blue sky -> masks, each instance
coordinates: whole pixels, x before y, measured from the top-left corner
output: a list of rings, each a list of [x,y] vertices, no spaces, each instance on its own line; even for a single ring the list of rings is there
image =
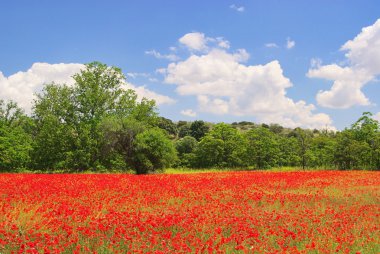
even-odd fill
[[[300,126],[310,128],[334,127],[340,129],[350,126],[364,111],[380,112],[379,60],[370,60],[370,56],[380,59],[380,3],[376,1],[205,1],[26,1],[0,1],[0,12],[1,35],[0,44],[0,98],[16,100],[28,112],[34,93],[40,91],[44,82],[56,81],[70,83],[70,76],[84,64],[95,60],[120,67],[126,75],[130,88],[135,88],[140,95],[157,99],[161,115],[176,120],[191,120],[200,119],[216,122],[250,121],[261,122],[274,122],[291,127]],[[362,32],[363,27],[369,27],[366,32]]]

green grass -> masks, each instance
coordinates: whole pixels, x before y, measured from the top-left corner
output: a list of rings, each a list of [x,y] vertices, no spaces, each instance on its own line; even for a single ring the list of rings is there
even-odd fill
[[[279,168],[264,169],[266,170],[262,169],[242,168],[210,168],[208,169],[204,168],[200,169],[184,168],[169,168],[162,171],[166,174],[183,174],[204,173],[211,173],[222,172],[243,171],[258,171],[279,172],[285,172],[302,171],[302,169],[298,167],[277,167]],[[305,169],[305,171],[320,170],[322,169]]]
[[[267,169],[255,169],[251,167],[246,167],[244,168],[203,168],[199,169],[191,168],[168,168],[161,171],[157,171],[156,173],[174,174],[183,174],[206,173],[228,172],[239,171],[256,171],[279,172],[314,171],[332,170],[334,169],[312,168],[303,169],[299,167],[278,167]],[[53,170],[38,170],[22,169],[11,171],[4,171],[0,173],[19,173],[54,174],[70,173],[89,174],[109,173],[114,174],[120,173],[127,174],[134,174],[133,170],[108,170],[104,169],[98,170],[86,170],[82,171],[72,170],[57,169]]]

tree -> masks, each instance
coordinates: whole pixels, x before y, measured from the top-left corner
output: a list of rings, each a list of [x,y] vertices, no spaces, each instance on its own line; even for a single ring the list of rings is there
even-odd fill
[[[192,167],[194,164],[195,156],[194,152],[197,148],[198,147],[198,143],[196,139],[190,136],[186,136],[176,141],[175,146],[178,154],[179,160],[179,165],[181,166],[188,167]]]
[[[313,137],[310,144],[310,148],[307,152],[306,155],[309,167],[329,168],[334,167],[334,154],[336,146],[336,142],[335,138],[331,136],[327,133],[322,133]]]
[[[120,69],[97,62],[89,63],[80,73],[73,75],[75,83],[72,88],[64,85],[50,84],[45,87],[42,93],[38,95],[34,105],[34,118],[37,124],[37,133],[35,151],[37,168],[67,168],[81,170],[103,168],[102,141],[103,133],[99,126],[106,117],[116,116],[120,118],[131,117],[139,121],[148,122],[153,125],[157,122],[157,115],[154,101],[144,99],[138,103],[136,93],[132,90],[124,90],[125,78]]]
[[[299,155],[301,159],[301,163],[302,169],[305,169],[307,162],[307,155],[309,147],[310,147],[311,135],[310,133],[300,128],[296,128],[294,131],[294,134],[297,139],[298,143],[298,149]]]
[[[370,158],[371,149],[367,142],[355,140],[355,135],[354,131],[349,129],[345,129],[345,130],[337,134],[337,141],[334,156],[334,160],[337,165],[338,169],[345,169],[362,168],[367,166]]]
[[[156,128],[152,128],[145,131],[137,135],[134,144],[134,149],[133,166],[137,174],[145,174],[149,172],[153,172],[168,167],[174,163],[176,159],[176,152],[173,144],[170,140],[161,129]]]
[[[269,130],[274,133],[277,134],[283,133],[282,132],[284,129],[285,128],[278,124],[270,124],[269,126]]]
[[[195,120],[197,121],[192,122],[190,126],[190,135],[199,141],[199,140],[207,134],[209,130],[209,128],[204,121],[200,120]]]
[[[275,134],[265,127],[259,127],[246,132],[246,138],[248,141],[248,147],[247,152],[250,165],[255,165],[255,167],[261,169],[273,167],[278,165],[279,145],[276,138]]]
[[[158,117],[158,127],[166,131],[172,138],[176,138],[178,133],[178,130],[176,124],[175,124],[169,119],[162,117]]]
[[[81,157],[80,143],[82,138],[78,134],[77,126],[78,122],[78,118],[73,101],[73,88],[64,85],[60,86],[53,83],[45,86],[42,93],[38,94],[34,105],[33,118],[35,119],[36,129],[35,143],[33,149],[34,168],[41,169],[77,168],[85,167],[85,165],[81,165],[82,158]]]
[[[293,136],[279,136],[277,137],[279,146],[278,165],[281,166],[293,166],[291,167],[297,166],[301,164],[301,160],[298,150],[299,152],[299,147],[297,138]]]
[[[197,149],[195,151],[196,161],[195,166],[201,168],[207,168],[220,166],[223,163],[224,145],[223,140],[214,138],[214,137],[207,135],[206,136],[202,138],[198,145]]]
[[[102,134],[101,145],[102,162],[106,168],[113,168],[117,167],[125,170],[129,168],[133,169],[135,152],[134,147],[134,143],[137,135],[145,131],[150,126],[145,122],[139,121],[132,117],[109,116],[103,119],[99,126],[99,128]],[[120,162],[121,159],[123,163]]]
[[[377,138],[380,131],[380,127],[378,121],[372,118],[372,113],[368,112],[364,112],[363,115],[350,127],[353,131],[355,140],[362,142],[366,142],[370,148],[370,155],[366,164],[368,169],[374,169],[378,168],[379,155],[377,150],[378,144],[377,145],[378,140]]]
[[[234,167],[245,166],[246,162],[245,157],[247,144],[245,139],[239,131],[229,125],[224,123],[220,123],[215,125],[213,129],[203,138],[201,140],[196,151],[197,160],[199,166],[204,167],[211,167],[215,166],[220,167]]]
[[[6,103],[0,99],[0,171],[6,171],[19,169],[28,167],[31,159],[30,154],[32,147],[32,140],[31,133],[28,133],[32,124],[30,120],[17,105],[17,104],[11,101]]]
[[[360,118],[350,127],[354,131],[355,137],[358,140],[366,141],[367,143],[371,143],[376,133],[380,131],[379,124],[380,123],[376,120],[372,119],[372,113],[368,112],[364,112]]]
[[[189,124],[185,124],[180,126],[179,125],[178,136],[180,138],[182,138],[186,136],[190,136],[191,131],[190,130],[190,126]]]

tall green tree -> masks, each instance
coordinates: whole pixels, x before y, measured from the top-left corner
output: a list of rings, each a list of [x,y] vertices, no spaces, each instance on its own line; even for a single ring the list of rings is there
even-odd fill
[[[301,159],[301,163],[302,169],[305,169],[307,165],[307,160],[308,156],[307,156],[311,141],[312,135],[310,132],[300,128],[296,128],[295,130],[294,128],[294,135],[297,139],[298,143],[298,150],[299,156]]]
[[[339,169],[345,169],[347,170],[356,168],[355,169],[365,168],[369,165],[367,164],[370,159],[371,155],[371,149],[367,142],[358,140],[355,139],[355,134],[353,130],[349,129],[345,129],[337,134],[336,142],[336,146],[334,156],[334,160],[336,164]]]
[[[334,168],[334,154],[336,146],[336,142],[335,137],[326,132],[323,132],[313,137],[310,143],[310,147],[306,153],[308,163],[308,167],[317,168]]]
[[[281,167],[285,166],[289,166],[293,167],[301,165],[301,159],[299,151],[298,139],[296,137],[292,136],[278,136],[277,139],[279,145],[278,164]]]
[[[179,166],[186,167],[193,167],[195,163],[195,153],[194,153],[198,146],[198,144],[197,140],[193,137],[189,136],[186,136],[176,141],[175,146],[178,154],[179,160]]]
[[[370,148],[370,155],[367,160],[365,164],[367,169],[378,169],[379,167],[378,160],[379,162],[378,145],[378,137],[380,130],[380,126],[378,121],[374,119],[372,113],[368,112],[364,112],[360,118],[351,126],[352,132],[353,130],[355,140],[359,142],[363,142],[367,143]]]
[[[209,128],[204,121],[200,120],[195,120],[197,121],[192,122],[190,126],[190,135],[199,141],[202,137],[203,137],[209,132]]]
[[[75,83],[71,88],[65,85],[51,84],[46,86],[42,93],[38,95],[34,105],[34,118],[37,124],[37,133],[35,150],[36,158],[36,168],[68,168],[80,170],[87,169],[94,169],[102,167],[103,160],[102,149],[103,145],[102,140],[103,134],[99,126],[106,117],[116,115],[120,118],[131,117],[139,121],[155,123],[157,114],[154,101],[144,99],[138,103],[136,93],[132,90],[124,90],[125,78],[120,69],[97,62],[89,63],[80,73],[73,75]]]
[[[31,134],[32,126],[32,122],[17,105],[17,104],[11,101],[7,103],[0,99],[0,171],[10,171],[29,167],[31,159],[30,154],[32,147],[32,138]]]
[[[249,130],[245,135],[248,142],[248,147],[247,151],[248,155],[248,160],[250,165],[255,165],[255,167],[261,169],[270,168],[278,165],[278,157],[280,150],[280,148],[277,140],[276,135],[267,128],[263,127],[260,127]]]

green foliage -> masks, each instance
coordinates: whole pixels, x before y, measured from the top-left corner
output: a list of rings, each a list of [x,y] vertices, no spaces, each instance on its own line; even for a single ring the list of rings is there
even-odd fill
[[[173,144],[161,129],[156,128],[152,128],[145,131],[136,135],[136,137],[133,143],[134,147],[133,165],[135,169],[137,174],[144,174],[146,173],[164,169],[165,167],[169,167],[175,162],[176,158],[176,152]]]
[[[245,158],[247,145],[246,141],[241,133],[230,125],[224,123],[220,123],[215,125],[211,131],[203,138],[202,138],[196,151],[197,165],[199,167],[237,167],[246,165],[246,161]]]
[[[198,140],[198,141],[208,133],[209,129],[209,128],[204,121],[200,120],[199,120],[192,122],[190,126],[190,136],[191,136]]]
[[[306,153],[306,157],[308,162],[308,167],[315,168],[332,168],[334,164],[334,154],[336,146],[336,139],[330,136],[326,133],[322,133],[312,138],[309,149]]]
[[[196,139],[190,136],[185,136],[185,137],[178,140],[175,145],[178,153],[180,155],[191,153],[197,148],[198,143]]]
[[[183,124],[185,125],[181,125],[177,128],[179,128],[178,131],[178,137],[181,138],[185,137],[186,136],[190,136],[190,125],[188,124]]]
[[[274,167],[278,165],[279,156],[280,152],[280,147],[277,139],[276,138],[275,134],[265,127],[260,127],[252,129],[245,134],[246,138],[248,141],[248,145],[247,154],[249,165],[254,165],[256,168],[263,169]]]
[[[301,158],[301,165],[304,170],[306,168],[308,156],[307,155],[309,151],[310,145],[312,138],[312,134],[309,132],[300,128],[297,128],[294,130],[294,134],[297,139],[298,143],[298,149],[297,149],[299,157]]]
[[[0,99],[0,171],[9,171],[22,169],[28,167],[31,160],[30,153],[32,149],[32,137],[30,131],[32,127],[32,122],[15,103],[11,101],[6,103]]]
[[[288,137],[284,136],[279,136],[278,138],[278,142],[280,150],[280,152],[278,158],[278,165],[281,167],[288,166],[292,167],[299,166],[301,161],[301,159],[298,152],[298,141],[296,137],[292,137],[292,136]]]
[[[112,149],[113,153],[106,153],[111,156],[106,158],[104,151],[110,147],[104,144],[104,128],[99,127],[110,117],[117,116],[122,122],[124,118],[132,118],[137,121],[152,125],[157,124],[157,115],[154,101],[144,99],[138,103],[136,93],[132,90],[124,90],[125,78],[120,69],[96,62],[85,65],[85,69],[73,76],[75,83],[72,88],[65,85],[50,84],[45,87],[41,94],[37,95],[34,105],[34,116],[37,131],[36,138],[36,143],[33,150],[35,168],[42,169],[59,169],[68,168],[77,170],[96,169],[114,165],[112,161],[120,166],[120,156],[116,153],[117,149]]]
[[[169,119],[163,117],[159,117],[158,120],[158,127],[164,130],[173,138],[175,138],[177,136],[178,132],[177,126]]]
[[[371,151],[371,147],[365,141],[357,140],[355,138],[355,131],[347,129],[337,134],[337,144],[335,148],[334,160],[337,165],[339,169],[350,169],[367,168],[368,163],[370,158]]]

